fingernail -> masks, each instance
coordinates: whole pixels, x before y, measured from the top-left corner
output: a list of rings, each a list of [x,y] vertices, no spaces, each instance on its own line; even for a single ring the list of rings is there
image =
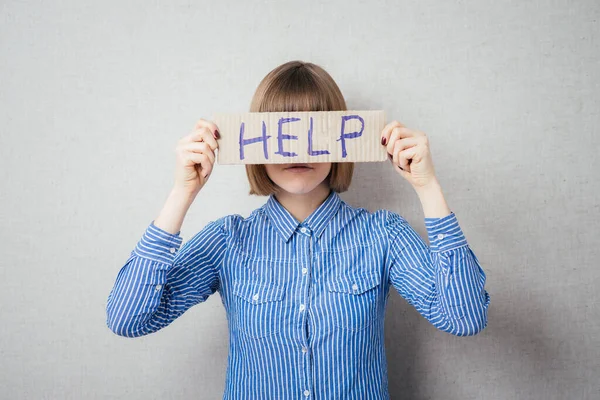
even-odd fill
[[[215,130],[215,136],[218,140],[220,138],[220,134],[218,130]]]
[[[387,140],[384,136],[381,141],[382,146],[383,145],[386,145]]]

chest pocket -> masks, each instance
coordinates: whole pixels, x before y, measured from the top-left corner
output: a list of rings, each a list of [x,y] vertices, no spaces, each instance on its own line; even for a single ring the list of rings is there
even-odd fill
[[[233,280],[232,292],[237,300],[235,303],[234,322],[235,326],[241,331],[247,335],[254,338],[262,338],[276,333],[280,331],[283,323],[283,306],[284,288],[277,284],[253,280],[249,281],[239,280]]]
[[[355,331],[364,329],[372,324],[377,317],[378,289],[381,279],[379,272],[373,272],[368,274],[356,273],[344,273],[330,278],[327,282],[327,286],[332,304],[331,309],[334,324],[340,328]]]

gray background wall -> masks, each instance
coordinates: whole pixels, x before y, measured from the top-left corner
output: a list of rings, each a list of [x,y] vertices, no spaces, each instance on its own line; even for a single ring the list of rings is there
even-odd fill
[[[136,340],[115,336],[105,325],[105,303],[118,271],[148,224],[157,216],[172,184],[176,139],[190,132],[196,120],[218,111],[245,112],[256,85],[270,69],[288,60],[301,59],[323,65],[338,82],[351,109],[385,109],[388,116],[429,134],[435,167],[447,199],[488,276],[488,289],[492,297],[488,328],[478,336],[461,339],[435,330],[394,291],[386,315],[386,338],[392,399],[594,399],[600,391],[599,255],[600,45],[598,1],[358,1],[338,0],[293,2],[162,1],[47,2],[9,1],[0,2],[0,248],[0,396],[4,399],[83,399],[127,398],[218,399],[222,396],[227,353],[226,317],[218,295],[189,311],[164,330]],[[383,207],[401,213],[425,237],[422,210],[413,189],[385,163],[358,164],[351,189],[341,197],[352,205],[375,210]],[[219,165],[192,207],[181,231],[186,241],[210,220],[232,212],[247,215],[267,199],[249,196],[244,167]]]

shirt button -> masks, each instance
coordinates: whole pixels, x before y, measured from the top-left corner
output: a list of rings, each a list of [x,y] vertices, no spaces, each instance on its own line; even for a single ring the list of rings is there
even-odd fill
[[[303,304],[302,303],[299,307],[299,310],[302,311],[305,309],[305,305]]]
[[[438,234],[437,236],[438,240],[442,240],[445,236],[444,234]]]
[[[303,353],[307,353],[308,349],[306,347],[302,347],[302,351]]]
[[[156,285],[155,289],[156,291],[160,291],[162,287],[163,286],[159,284],[157,285]]]
[[[302,273],[305,274],[307,273],[307,268],[302,268]]]
[[[307,229],[303,227],[301,229],[302,234],[303,233],[307,233]]]
[[[175,253],[176,252],[176,248],[171,248],[169,249],[171,253]]]
[[[352,287],[353,290],[358,290],[358,285],[357,284],[353,284]]]
[[[306,397],[308,397],[310,394],[311,393],[307,390],[306,390],[303,392]]]
[[[259,294],[255,294],[253,297],[254,300],[258,300],[259,296]]]

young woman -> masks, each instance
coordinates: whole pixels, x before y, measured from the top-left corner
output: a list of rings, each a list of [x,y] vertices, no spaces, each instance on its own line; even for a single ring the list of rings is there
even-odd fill
[[[246,165],[251,194],[269,196],[265,204],[245,218],[235,213],[212,221],[181,247],[180,229],[186,212],[212,172],[219,136],[217,125],[201,119],[192,133],[178,141],[175,184],[159,216],[152,221],[120,271],[107,301],[107,325],[114,333],[128,337],[147,335],[162,328],[218,290],[228,317],[229,350],[224,399],[389,399],[384,341],[384,315],[390,288],[394,287],[419,313],[439,329],[459,336],[474,335],[486,327],[489,296],[484,287],[486,276],[469,246],[455,216],[447,206],[433,168],[427,136],[394,120],[381,131],[381,145],[386,147],[394,170],[413,186],[423,206],[429,247],[401,215],[387,210],[369,211],[346,204],[338,195],[349,188],[353,171],[353,163],[325,163]],[[344,98],[331,76],[317,65],[295,61],[276,67],[259,83],[249,111],[322,111],[347,110]]]

